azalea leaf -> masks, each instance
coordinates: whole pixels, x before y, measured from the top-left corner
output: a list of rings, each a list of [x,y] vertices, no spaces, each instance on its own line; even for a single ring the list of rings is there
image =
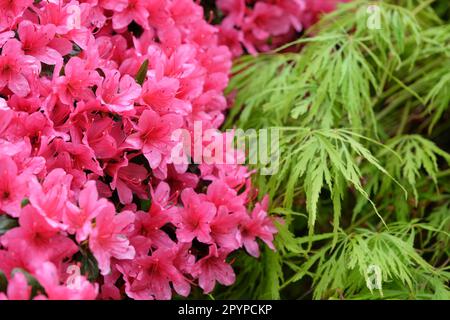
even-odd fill
[[[0,270],[0,292],[5,292],[7,288],[8,282],[7,278],[3,271]]]
[[[81,273],[85,275],[89,281],[94,281],[98,278],[99,274],[99,269],[97,260],[95,258],[92,253],[88,250],[82,250],[81,267]]]
[[[142,199],[140,200],[141,210],[146,212],[150,209],[151,203],[151,199]]]
[[[147,74],[149,62],[147,58],[142,64],[137,73],[135,78],[137,83],[141,86],[144,82]]]
[[[21,202],[21,208],[22,208],[29,204],[30,202],[28,198],[24,198]]]
[[[4,215],[0,215],[0,236],[7,232],[9,230],[18,226],[18,222],[17,219],[12,218],[7,215],[3,214]]]

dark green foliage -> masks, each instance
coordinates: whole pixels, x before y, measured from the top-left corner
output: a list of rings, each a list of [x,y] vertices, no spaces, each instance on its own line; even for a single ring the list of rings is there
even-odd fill
[[[17,219],[12,218],[6,215],[0,215],[0,236],[7,232],[9,230],[13,228],[18,226],[18,224]]]

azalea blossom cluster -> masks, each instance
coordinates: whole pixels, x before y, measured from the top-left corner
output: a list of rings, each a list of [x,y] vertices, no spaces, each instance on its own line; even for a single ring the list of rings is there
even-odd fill
[[[218,8],[224,16],[219,27],[220,32],[219,42],[229,47],[234,57],[240,56],[244,53],[244,49],[251,54],[256,54],[259,52],[264,52],[294,40],[296,36],[300,32],[314,23],[319,19],[321,14],[334,10],[339,2],[348,2],[351,0],[217,0],[216,4]]]
[[[218,45],[218,30],[204,20],[202,7],[191,0],[122,0],[50,1],[16,0],[0,2],[0,242],[0,276],[6,277],[9,286],[0,295],[1,299],[170,299],[175,293],[187,297],[195,285],[210,294],[216,283],[231,285],[236,279],[228,256],[242,247],[255,258],[259,255],[259,239],[274,249],[272,241],[276,230],[272,219],[267,214],[267,198],[253,205],[256,192],[251,185],[247,168],[237,164],[173,164],[169,153],[175,144],[170,135],[178,128],[192,130],[193,122],[200,121],[205,129],[218,128],[222,122],[227,104],[222,92],[227,84],[232,57],[227,47]]]

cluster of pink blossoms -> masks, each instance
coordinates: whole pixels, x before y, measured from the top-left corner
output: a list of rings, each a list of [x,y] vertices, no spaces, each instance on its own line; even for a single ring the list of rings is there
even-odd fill
[[[297,34],[317,21],[321,14],[334,10],[339,2],[348,2],[351,0],[216,0],[217,6],[225,16],[220,25],[219,39],[220,43],[228,46],[235,57],[242,55],[244,52],[244,48],[251,54],[267,51],[289,42],[295,40]]]
[[[273,249],[273,236],[276,232],[272,219],[267,214],[267,198],[247,212],[255,196],[246,167],[236,164],[175,165],[171,160],[172,132],[180,128],[192,130],[194,121],[201,121],[204,129],[220,127],[227,104],[222,92],[228,83],[231,55],[227,47],[218,45],[217,29],[204,21],[202,7],[190,0],[87,0],[83,1],[33,0],[0,1],[0,272],[8,281],[7,291],[0,293],[0,299],[119,299],[127,297],[135,299],[170,299],[174,293],[188,297],[193,286],[198,286],[206,293],[212,292],[216,283],[232,285],[236,275],[227,259],[230,253],[242,248],[256,258],[259,254],[258,238]],[[30,277],[40,285],[32,296]]]

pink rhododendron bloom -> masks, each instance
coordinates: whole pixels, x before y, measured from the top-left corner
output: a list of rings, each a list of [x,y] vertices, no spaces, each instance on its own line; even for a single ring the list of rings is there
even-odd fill
[[[24,274],[20,272],[16,272],[9,281],[8,286],[6,293],[7,294],[0,292],[0,300],[30,300],[31,294],[32,289],[27,280]]]
[[[94,300],[98,293],[98,284],[92,284],[82,276],[78,276],[79,278],[75,280],[73,287],[60,283],[60,276],[56,267],[51,262],[45,262],[36,272],[36,278],[45,290],[46,296],[38,296],[37,299],[62,300]]]
[[[210,243],[212,239],[210,233],[211,231],[210,224],[216,213],[216,209],[214,205],[197,194],[191,189],[186,189],[182,192],[181,197],[185,209],[181,209],[180,216],[178,223],[179,227],[177,234],[178,239],[183,242],[189,242],[196,238],[201,242]]]
[[[226,14],[226,16],[223,22],[223,25],[226,26],[226,25],[231,26],[234,24],[240,25],[242,24],[246,9],[246,0],[217,0],[216,3],[219,8]]]
[[[18,217],[21,211],[20,206],[21,202],[25,195],[26,189],[26,181],[25,177],[18,176],[18,171],[16,163],[9,157],[0,155],[0,212],[4,212],[16,217]]]
[[[7,41],[15,36],[14,32],[12,31],[3,31],[5,32],[0,32],[0,47],[4,45]]]
[[[243,47],[251,54],[256,54],[259,52],[264,52],[295,40],[299,33],[310,26],[319,19],[321,14],[334,10],[337,4],[341,2],[347,2],[350,0],[260,0],[256,1],[234,0],[217,0],[216,3],[218,7],[225,15],[220,25],[219,42],[228,46],[235,57],[242,55],[244,52]]]
[[[228,47],[230,50],[233,56],[237,57],[242,55],[244,52],[241,43],[245,42],[244,41],[244,37],[243,32],[232,27],[221,26],[220,29],[219,33],[220,37],[220,43]]]
[[[45,261],[57,261],[63,258],[72,256],[78,249],[74,242],[60,233],[58,229],[48,224],[46,220],[34,207],[27,205],[22,212],[19,219],[19,227],[11,229],[0,238],[0,243],[5,247],[12,251],[19,251],[23,248],[27,249],[30,258],[34,264],[41,263]]]
[[[90,99],[94,98],[94,94],[90,87],[99,83],[100,81],[100,77],[97,71],[86,69],[84,61],[76,57],[72,57],[64,67],[64,76],[59,77],[56,81],[57,85],[57,93],[62,102],[66,104],[72,104],[74,100],[81,99]]]
[[[207,193],[207,200],[215,204],[217,208],[224,206],[228,211],[233,212],[245,212],[242,207],[245,207],[245,198],[241,195],[238,196],[237,191],[229,186],[225,183],[219,180],[215,180],[208,186]]]
[[[149,27],[148,23],[149,13],[147,10],[147,5],[145,0],[126,0],[122,2],[120,0],[117,5],[112,6],[111,9],[117,12],[113,17],[113,26],[115,29],[119,29],[127,27],[133,20],[147,30]]]
[[[148,161],[151,168],[155,169],[162,166],[163,176],[166,176],[166,158],[170,155],[171,147],[175,144],[171,139],[172,131],[183,126],[183,121],[180,116],[173,114],[169,114],[160,116],[155,112],[149,109],[143,112],[139,119],[137,128],[137,132],[129,136],[126,141],[130,146],[136,149],[141,149],[144,155]]]
[[[55,169],[49,174],[41,185],[36,179],[32,179],[29,186],[30,192],[30,201],[33,206],[46,221],[50,225],[53,227],[60,227],[65,229],[67,227],[60,222],[66,211],[66,203],[69,192],[72,177],[68,175],[61,169]]]
[[[180,84],[178,79],[165,77],[158,81],[150,78],[144,84],[142,97],[143,101],[159,114],[176,113],[185,114],[191,110],[190,104],[176,97]]]
[[[98,199],[98,194],[96,185],[94,181],[88,181],[83,190],[80,191],[78,199],[78,207],[72,204],[66,209],[64,219],[65,222],[68,226],[68,231],[72,233],[76,233],[76,240],[80,243],[88,238],[88,236],[92,229],[92,224],[93,220],[97,215],[107,204],[106,199]]]
[[[133,259],[135,254],[135,250],[129,243],[129,241],[125,235],[125,229],[133,223],[134,219],[132,212],[126,211],[116,215],[114,206],[109,203],[100,210],[96,217],[95,227],[92,230],[89,237],[89,246],[98,262],[102,274],[105,275],[110,272],[110,262],[111,258],[124,259]]]
[[[104,118],[98,118],[88,126],[84,137],[82,142],[93,150],[96,157],[100,159],[110,158],[114,158],[118,151],[117,148],[117,142],[112,133],[114,122],[111,118],[106,117]]]
[[[231,250],[234,250],[242,246],[242,242],[241,235],[238,227],[241,222],[243,218],[242,213],[230,213],[225,206],[220,206],[217,211],[217,215],[212,221],[210,225],[211,231],[211,235],[217,245],[223,248],[227,248]]]
[[[172,284],[176,292],[183,296],[187,296],[190,291],[190,285],[179,270],[173,265],[177,255],[177,251],[174,247],[170,249],[159,249],[153,252],[151,256],[142,257],[138,257],[133,261],[133,265],[130,270],[122,268],[122,272],[126,274],[125,278],[126,284],[126,292],[131,298],[139,300],[147,300],[151,299],[166,300],[170,299],[172,295],[172,290],[170,284]]]
[[[99,164],[94,152],[90,147],[82,143],[78,143],[64,142],[62,139],[56,138],[50,144],[46,145],[41,144],[41,148],[38,154],[46,158],[47,166],[48,169],[61,168],[65,170],[74,176],[75,176],[84,170],[89,170],[97,174],[102,174],[102,169]]]
[[[40,61],[49,65],[62,64],[62,54],[55,49],[51,47],[51,42],[54,38],[55,34],[55,29],[54,25],[39,26],[28,21],[24,21],[19,24],[18,31],[19,37],[22,44],[22,49],[26,54],[34,57]],[[67,54],[69,52],[62,52]]]
[[[161,182],[153,193],[152,190],[152,202],[148,212],[138,211],[136,214],[136,219],[135,230],[139,235],[144,235],[151,245],[157,248],[172,247],[175,243],[170,238],[168,234],[161,230],[161,228],[168,224],[173,222],[174,217],[178,214],[178,209],[169,203],[170,199],[170,186],[164,182]]]
[[[7,0],[0,0],[0,12],[3,12],[0,16],[0,29],[7,28],[11,26],[20,16],[25,10],[28,7],[33,3],[33,0],[13,0],[15,1]]]
[[[167,178],[164,180],[169,183],[173,190],[180,192],[187,188],[194,188],[198,185],[199,177],[195,174],[189,172],[185,172],[181,173],[176,170],[174,165],[169,165],[168,168]]]
[[[241,231],[243,244],[248,253],[255,257],[259,257],[259,247],[256,241],[256,238],[259,238],[265,242],[271,249],[275,249],[273,243],[273,234],[276,233],[276,229],[271,219],[267,215],[268,199],[266,195],[261,204],[257,203],[251,214],[251,218],[247,217],[246,221],[244,221]]]
[[[250,181],[251,170],[240,164],[246,154],[227,148],[224,154],[211,149],[201,164],[190,163],[192,155],[186,151],[183,164],[175,162],[171,154],[177,143],[172,135],[178,128],[191,135],[199,121],[202,132],[198,137],[186,139],[186,149],[190,150],[199,141],[204,148],[210,145],[205,132],[213,132],[214,142],[225,146],[232,134],[222,134],[218,129],[223,123],[228,105],[224,92],[229,80],[232,62],[230,58],[251,50],[256,53],[271,48],[268,38],[275,44],[287,41],[304,26],[304,0],[262,0],[252,3],[242,0],[219,0],[218,5],[226,15],[221,26],[214,26],[205,21],[202,5],[192,0],[156,0],[82,1],[62,0],[40,1],[24,0],[0,1],[0,217],[4,231],[0,237],[0,270],[8,280],[7,290],[0,294],[0,299],[170,299],[174,293],[187,297],[193,286],[200,286],[205,293],[211,292],[217,283],[230,286],[235,280],[233,268],[227,260],[231,254],[244,249],[256,257],[259,253],[258,238],[271,247],[276,230],[267,212],[267,203],[258,204],[249,212],[257,192]],[[36,293],[25,278],[25,272],[44,289]],[[220,156],[230,164],[218,164],[213,160]]]
[[[209,254],[205,257],[199,260],[193,267],[193,271],[192,273],[194,276],[199,278],[199,286],[203,289],[205,294],[212,292],[214,288],[216,281],[224,285],[231,285],[235,280],[235,274],[231,266],[226,263],[225,259],[229,252],[222,250],[218,250],[213,244],[209,248]]]
[[[33,77],[38,75],[40,71],[40,65],[36,64],[35,58],[24,54],[21,48],[21,43],[15,39],[10,39],[4,45],[0,57],[0,90],[6,86],[14,93],[20,96],[26,96],[31,91],[28,77]]]
[[[282,19],[284,13],[282,9],[276,6],[264,3],[265,2],[257,2],[254,7],[251,15],[247,17],[245,22],[248,27],[256,38],[261,40],[268,38],[270,34],[276,36],[288,32],[290,25],[290,21],[286,19]]]
[[[140,96],[141,89],[134,79],[128,75],[124,75],[120,78],[120,73],[116,71],[105,70],[105,78],[99,87],[96,94],[100,97],[102,103],[107,106],[109,110],[120,114],[134,109],[134,100]]]
[[[120,202],[124,204],[129,204],[132,202],[134,193],[143,198],[145,198],[146,193],[142,182],[148,177],[148,173],[144,166],[129,162],[129,160],[125,157],[120,161],[109,165],[106,169],[107,173],[113,178],[110,184],[112,190],[117,190]]]

